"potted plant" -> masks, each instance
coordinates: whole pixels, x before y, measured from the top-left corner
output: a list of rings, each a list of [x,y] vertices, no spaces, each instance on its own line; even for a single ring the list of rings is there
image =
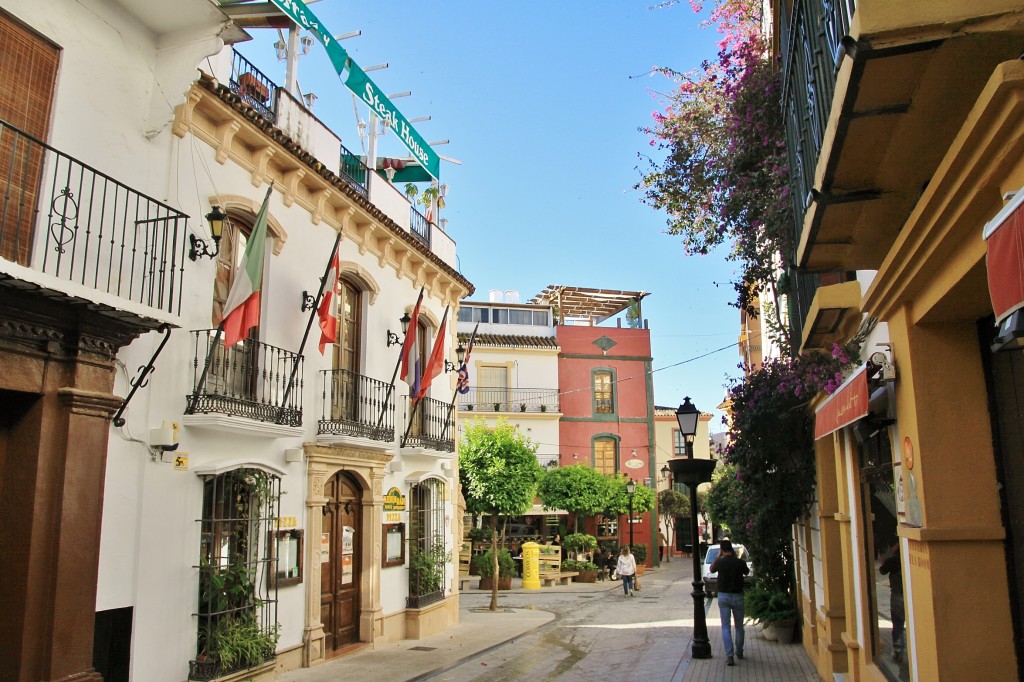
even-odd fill
[[[415,545],[410,548],[410,564],[409,588],[410,594],[407,598],[407,605],[411,608],[419,608],[422,597],[440,592],[442,588],[445,566],[450,559],[450,553],[444,547],[443,538],[435,537],[429,547],[423,548]]]
[[[502,548],[498,553],[499,574],[498,579],[498,590],[510,590],[512,578],[515,573],[515,562],[510,552]],[[493,586],[493,552],[489,549],[474,559],[474,563],[481,578],[479,588],[483,590],[491,590]]]
[[[648,555],[646,544],[638,544],[631,547],[631,551],[634,556],[637,566],[637,575],[644,575],[646,567],[646,563]]]
[[[526,404],[525,403],[521,403],[519,407],[520,408],[520,412],[525,412],[527,408]]]
[[[598,542],[595,536],[584,533],[573,533],[566,536],[562,543],[566,550],[574,553],[575,556],[578,560],[580,554],[586,552],[592,552],[598,548]]]
[[[545,403],[541,403],[540,406],[540,411],[542,412],[546,412],[548,408],[546,404]]]
[[[497,412],[500,411],[501,402],[495,402],[493,405],[493,411]]]
[[[562,564],[562,570],[566,572],[577,572],[578,574],[572,578],[573,582],[588,583],[592,583],[596,582],[599,570],[598,566],[594,563],[590,561],[565,560]]]
[[[766,638],[788,644],[792,641],[799,614],[794,606],[792,598],[788,591],[771,589],[755,586],[745,592],[744,599],[745,615],[752,620],[761,624]]]

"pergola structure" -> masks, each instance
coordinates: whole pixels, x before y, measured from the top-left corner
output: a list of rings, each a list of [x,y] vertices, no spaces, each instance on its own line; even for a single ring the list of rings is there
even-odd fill
[[[556,307],[559,324],[575,324],[595,326],[626,309],[635,301],[638,307],[638,319],[643,319],[640,303],[642,299],[651,294],[641,291],[627,291],[576,287],[561,285],[549,285],[529,302],[541,305],[548,304]]]

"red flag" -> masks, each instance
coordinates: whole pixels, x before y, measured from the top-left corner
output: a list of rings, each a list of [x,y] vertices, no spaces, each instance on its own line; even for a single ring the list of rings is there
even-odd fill
[[[423,296],[423,288],[421,288],[416,304],[413,310],[403,343],[401,354],[401,369],[400,378],[411,386],[413,377],[410,371],[410,359],[416,338],[418,326],[418,318]]]
[[[333,313],[333,308],[332,304],[336,295],[339,273],[339,263],[337,251],[335,251],[321,289],[322,299],[317,312],[319,319],[319,326],[321,330],[321,336],[319,344],[319,350],[322,356],[327,343],[334,343],[337,338],[337,317]]]
[[[435,377],[442,372],[444,361],[444,351],[446,343],[446,328],[448,308],[446,308],[440,328],[436,337],[434,346],[423,373],[419,388],[414,397],[417,401],[425,396],[430,385]]]

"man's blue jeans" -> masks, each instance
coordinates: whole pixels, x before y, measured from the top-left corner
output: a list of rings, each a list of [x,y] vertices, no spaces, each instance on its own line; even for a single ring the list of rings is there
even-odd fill
[[[719,607],[722,631],[722,635],[726,656],[730,657],[734,655],[734,646],[732,629],[731,624],[735,622],[735,652],[742,655],[744,644],[744,630],[743,626],[744,614],[744,593],[727,593],[719,592],[717,597]]]

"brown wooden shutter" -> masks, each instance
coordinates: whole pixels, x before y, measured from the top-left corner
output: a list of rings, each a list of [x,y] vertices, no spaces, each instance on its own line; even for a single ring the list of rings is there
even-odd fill
[[[32,235],[42,163],[42,149],[9,126],[16,128],[41,141],[47,139],[59,52],[57,47],[0,10],[0,118],[5,122],[0,129],[0,185],[5,191],[0,197],[0,255],[24,265],[29,265]]]

